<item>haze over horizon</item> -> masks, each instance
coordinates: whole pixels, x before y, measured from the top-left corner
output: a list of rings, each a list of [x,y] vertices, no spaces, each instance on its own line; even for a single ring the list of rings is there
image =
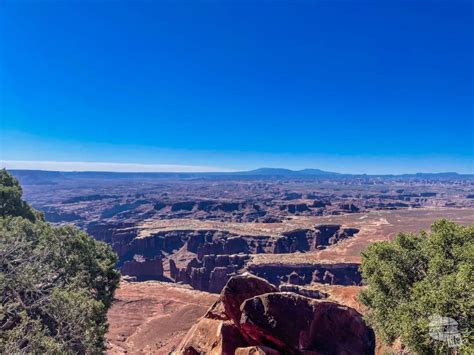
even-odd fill
[[[383,3],[371,1],[361,3],[339,2],[300,2],[297,6],[286,4],[215,2],[30,2],[2,1],[0,15],[0,160],[3,167],[52,170],[167,171],[239,171],[267,167],[296,169],[313,168],[343,173],[391,174],[434,172],[474,173],[474,3],[460,0],[452,2],[420,1]]]
[[[349,174],[360,175],[364,174],[371,175],[397,175],[426,173],[428,174],[459,173],[453,171],[408,171],[395,173],[391,172],[348,172],[343,170],[335,171],[330,171],[313,167],[307,167],[299,169],[291,169],[284,167],[265,167],[265,166],[249,169],[230,169],[206,166],[188,165],[158,164],[115,163],[105,162],[66,162],[44,161],[0,161],[0,168],[5,168],[9,170],[13,170],[67,172],[104,172],[127,173],[159,173],[163,172],[170,173],[233,173],[257,171],[277,171],[281,170],[285,171],[296,172],[312,170],[319,171],[323,173]],[[471,174],[469,173],[460,173],[458,174]]]

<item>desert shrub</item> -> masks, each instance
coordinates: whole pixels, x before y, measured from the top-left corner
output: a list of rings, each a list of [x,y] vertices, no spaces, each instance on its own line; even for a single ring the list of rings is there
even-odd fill
[[[392,241],[386,241],[372,244],[362,254],[361,272],[367,288],[361,292],[360,299],[368,309],[366,318],[386,344],[398,339],[412,352],[423,354],[455,352],[474,354],[474,344],[472,334],[474,326],[474,226],[462,226],[446,220],[439,220],[432,225],[431,233],[407,234],[400,234]],[[457,322],[462,338],[462,345],[457,348],[448,348],[448,342],[434,339],[430,334],[433,317],[438,316],[453,318]]]
[[[22,200],[22,189],[17,179],[7,172],[6,169],[0,169],[0,217],[11,216],[20,216],[34,222],[37,219],[41,219],[41,214],[30,207],[27,203]]]
[[[85,233],[72,226],[54,227],[44,221],[39,213],[21,200],[21,187],[13,177],[4,170],[0,172],[1,209],[0,230],[0,353],[65,353],[84,354],[101,353],[104,348],[104,336],[107,329],[106,313],[111,304],[119,279],[119,274],[116,268],[117,257],[108,245],[94,240]]]

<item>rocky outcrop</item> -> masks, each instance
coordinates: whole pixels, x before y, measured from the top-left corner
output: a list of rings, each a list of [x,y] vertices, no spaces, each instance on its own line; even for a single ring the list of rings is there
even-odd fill
[[[87,225],[86,229],[87,233],[94,237],[97,241],[98,240],[106,242],[110,244],[119,243],[128,243],[132,240],[137,236],[137,231],[134,224],[125,222],[111,223],[96,222],[92,222]]]
[[[249,254],[249,247],[246,240],[239,236],[230,237],[223,239],[218,240],[214,240],[210,242],[205,242],[197,248],[197,256],[200,260],[206,255],[235,254],[242,253]]]
[[[352,228],[343,228],[339,225],[316,225],[314,229],[298,229],[282,233],[280,237],[239,235],[225,231],[213,230],[183,230],[161,231],[146,237],[137,237],[135,229],[131,226],[125,225],[116,226],[102,225],[93,226],[96,236],[110,242],[120,258],[119,267],[128,261],[134,264],[133,259],[135,255],[140,255],[146,260],[152,260],[156,257],[165,257],[182,248],[196,256],[187,266],[178,268],[175,263],[170,261],[170,276],[175,281],[189,284],[196,289],[219,293],[231,275],[236,275],[243,270],[249,254],[266,253],[282,253],[305,252],[322,248],[354,235],[359,230]],[[258,270],[257,273],[277,285],[282,282],[303,285],[310,283],[313,279],[313,272],[318,271],[321,275],[322,282],[348,284],[360,282],[350,272],[345,279],[336,271],[327,272],[326,268],[315,267],[311,269],[304,268],[303,270],[287,269]],[[149,278],[149,274],[142,277]]]
[[[189,234],[186,246],[187,251],[196,253],[196,258],[189,263],[186,268],[176,269],[174,265],[170,265],[170,275],[176,281],[190,284],[195,289],[219,293],[230,277],[239,273],[244,269],[248,254],[263,253],[288,253],[309,251],[335,243],[358,232],[356,228],[343,228],[339,225],[316,225],[315,229],[299,229],[282,233],[280,237],[276,238],[265,236],[239,236],[219,231],[196,231]],[[277,285],[281,283],[289,283],[299,285],[305,285],[315,281],[333,284],[351,285],[360,283],[360,275],[357,269],[359,265],[345,264],[339,266],[331,264],[327,265],[318,264],[300,267],[278,265],[265,267],[252,266],[251,271]],[[154,249],[151,247],[146,250]]]
[[[411,206],[410,204],[402,202],[390,202],[386,203],[378,203],[373,207],[376,207],[380,209],[394,209],[407,208]]]
[[[59,210],[57,210],[53,208],[44,208],[40,210],[44,213],[44,216],[46,220],[46,221],[54,223],[66,222],[70,222],[84,220],[85,218],[73,212],[63,212]]]
[[[306,251],[310,250],[310,245],[307,240],[310,239],[312,231],[308,229],[298,229],[288,232],[282,233],[282,235],[274,241],[273,253],[292,253],[298,251]]]
[[[318,233],[318,238],[317,243],[320,244],[328,244],[328,239],[332,236],[339,230],[341,226],[338,224],[320,224],[315,226],[315,229]]]
[[[313,242],[313,249],[319,249],[326,246],[335,244],[342,240],[353,236],[360,231],[356,228],[345,228],[341,229],[341,226],[337,224],[321,224],[315,226],[315,230]]]
[[[191,211],[194,207],[196,203],[197,202],[191,201],[188,201],[184,202],[177,202],[172,204],[171,206],[171,210],[172,212],[179,211]]]
[[[158,211],[166,207],[166,204],[163,202],[158,201],[158,202],[155,203],[153,207],[154,209]]]
[[[283,253],[306,252],[322,248],[354,235],[359,231],[354,228],[343,228],[336,224],[327,224],[317,225],[311,229],[297,229],[284,232],[278,237],[263,235],[239,235],[227,231],[215,230],[180,230],[160,231],[147,236],[138,236],[136,227],[130,223],[90,223],[88,229],[95,238],[110,243],[120,259],[118,266],[123,267],[126,262],[130,262],[125,270],[132,267],[135,276],[140,277],[137,273],[146,266],[142,265],[135,265],[134,256],[139,255],[149,263],[156,258],[167,258],[181,249],[189,255],[195,254],[195,258],[184,267],[181,261],[179,269],[175,263],[170,261],[170,277],[177,282],[188,283],[196,289],[219,293],[231,276],[242,272],[245,268],[245,264],[251,254],[268,253]],[[269,280],[276,285],[287,283],[302,285],[310,283],[313,279],[313,272],[318,271],[325,282],[332,283],[351,284],[357,282],[351,272],[345,279],[337,272],[318,267],[314,268],[257,270],[257,274]],[[143,274],[143,278],[150,279],[150,274]]]
[[[317,299],[323,299],[328,297],[329,296],[325,293],[318,290],[305,287],[292,284],[283,284],[279,285],[279,291],[284,292],[291,292],[307,297]]]
[[[226,212],[230,212],[237,211],[246,207],[245,204],[229,202],[225,203],[220,203],[213,206],[213,210],[221,211]]]
[[[154,203],[154,210],[157,211],[161,218],[187,218],[191,217],[199,219],[205,219],[218,220],[223,219],[235,221],[256,221],[257,219],[266,215],[268,211],[262,209],[261,205],[257,203],[251,203],[240,201],[201,200],[167,201],[160,200]]]
[[[240,306],[245,300],[253,297],[256,295],[273,292],[277,292],[278,290],[275,286],[269,283],[265,280],[248,274],[235,276],[230,279],[222,290],[220,299],[223,304],[226,315],[236,324],[239,324],[241,316],[241,311]]]
[[[306,297],[290,292],[278,292],[273,285],[262,279],[249,274],[244,274],[230,279],[224,288],[219,299],[199,322],[193,326],[173,354],[266,354],[270,355],[285,354],[374,354],[375,340],[373,331],[366,326],[360,314],[353,309],[334,302],[322,301]]]
[[[280,208],[281,211],[285,211],[289,213],[290,214],[296,214],[308,211],[311,211],[306,203],[298,203],[296,204],[281,205]]]
[[[292,293],[284,292],[263,294],[247,300],[242,304],[242,315],[240,321],[240,329],[256,343],[266,345],[285,354],[300,354],[305,351],[312,351],[324,354],[365,354],[374,353],[375,343],[375,337],[373,331],[365,325],[361,315],[357,311],[334,302],[322,302]]]
[[[190,261],[185,268],[175,269],[171,273],[171,264],[170,267],[170,273],[172,278],[177,282],[189,283],[192,287],[199,290],[203,290],[215,293],[219,293],[231,276],[235,275],[243,268],[246,261],[249,257],[248,255],[206,255],[200,260],[196,258]]]
[[[328,205],[330,205],[330,203],[325,201],[319,200],[314,200],[311,206],[311,207],[318,208],[323,208],[327,206]]]
[[[188,241],[193,240],[196,236],[204,238],[206,232],[198,233],[192,230],[174,230],[170,231],[161,231],[145,237],[138,237],[135,232],[134,234],[130,234],[130,238],[118,238],[120,235],[120,231],[112,231],[111,239],[111,243],[115,251],[123,262],[131,259],[134,255],[138,254],[143,255],[149,258],[165,253],[169,254],[175,252],[185,245]],[[199,239],[197,245],[199,245]]]
[[[316,225],[314,229],[299,229],[282,233],[280,237],[276,238],[273,244],[273,253],[293,253],[298,251],[302,252],[312,250],[321,249],[329,245],[335,244],[344,239],[354,236],[359,230],[355,228],[341,228],[341,226],[337,224],[319,224],[321,225]]]
[[[175,280],[177,278],[179,270],[178,269],[174,260],[170,259],[169,258],[169,263],[170,277]]]
[[[139,281],[150,280],[160,280],[163,276],[163,266],[161,257],[156,257],[153,259],[145,259],[141,257],[137,257],[133,260],[127,261],[122,265],[121,271],[122,275],[133,276]]]
[[[198,258],[202,259],[204,255],[235,254],[241,253],[248,254],[252,254],[262,252],[270,252],[273,238],[269,236],[243,236],[228,232],[213,230],[201,230],[189,232],[186,244],[186,249],[191,252],[196,253]]]
[[[136,254],[142,255],[148,258],[152,258],[163,254],[163,252],[170,253],[181,248],[184,245],[187,235],[186,231],[170,231],[168,232],[160,232],[144,238],[135,238],[128,242],[116,242],[112,244],[114,249],[122,261],[130,260]]]
[[[295,265],[287,264],[253,264],[247,265],[247,269],[253,274],[268,280],[271,284],[278,285],[288,283],[300,285],[307,285],[313,282],[341,285],[359,285],[362,281],[359,269],[359,264],[355,263],[314,263],[312,264],[299,264]]]
[[[173,353],[175,355],[234,355],[236,349],[248,346],[248,344],[242,336],[238,329],[234,326],[232,322],[225,318],[224,314],[221,318],[213,312],[212,309],[190,329],[185,337],[177,348]]]
[[[352,203],[343,203],[338,205],[339,210],[348,213],[355,213],[359,211],[361,209]]]

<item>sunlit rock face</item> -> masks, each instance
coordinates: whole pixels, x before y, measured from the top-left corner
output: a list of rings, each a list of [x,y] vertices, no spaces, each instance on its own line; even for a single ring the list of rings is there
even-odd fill
[[[193,326],[176,350],[174,354],[299,354],[303,353],[320,354],[375,354],[375,336],[373,330],[365,324],[360,314],[355,310],[337,303],[307,297],[291,292],[281,292],[265,280],[247,273],[230,278],[221,293],[220,298],[200,321]]]

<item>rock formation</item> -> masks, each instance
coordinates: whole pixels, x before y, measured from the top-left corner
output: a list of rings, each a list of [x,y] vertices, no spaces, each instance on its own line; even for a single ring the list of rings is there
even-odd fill
[[[307,297],[317,299],[323,299],[328,297],[328,294],[320,291],[302,286],[295,285],[291,284],[283,284],[279,285],[279,291],[284,292],[291,292]]]
[[[185,268],[177,269],[175,264],[170,264],[170,273],[172,278],[177,282],[182,282],[190,284],[194,288],[200,290],[205,290],[211,292],[219,293],[231,276],[236,275],[238,271],[244,267],[245,261],[249,258],[248,255],[206,255],[200,260],[196,258],[190,261]]]
[[[275,286],[262,279],[248,274],[235,276],[230,279],[222,290],[221,295],[221,300],[223,304],[226,315],[238,326],[241,318],[241,311],[240,307],[244,301],[258,295],[268,293],[277,292],[278,290]]]
[[[119,265],[125,275],[135,276],[139,279],[155,279],[163,276],[162,266],[158,269],[158,260],[170,263],[169,276],[175,281],[189,284],[196,289],[219,293],[230,277],[244,271],[251,254],[268,253],[276,254],[313,251],[336,243],[357,233],[359,229],[351,228],[342,228],[337,224],[321,224],[309,229],[297,229],[283,232],[277,237],[266,235],[242,235],[220,230],[169,230],[161,231],[145,236],[140,236],[132,223],[107,224],[103,223],[91,223],[88,227],[89,232],[97,239],[110,243],[120,258]],[[341,284],[356,284],[360,282],[358,272],[354,273],[351,266],[343,270],[314,264],[312,268],[288,268],[284,266],[261,268],[256,268],[253,272],[278,286],[281,282],[302,285],[316,281]],[[169,257],[181,249],[187,253],[187,260],[178,265]],[[320,279],[313,279],[314,272],[320,273]],[[136,256],[140,256],[140,261],[133,260]],[[217,208],[212,204],[212,208]]]
[[[133,260],[127,261],[122,265],[121,272],[124,275],[136,277],[135,278],[140,281],[147,280],[155,280],[159,279],[163,277],[163,269],[162,260],[160,257],[156,257],[153,259],[145,259],[138,257]]]
[[[362,282],[358,263],[322,263],[300,264],[293,265],[291,264],[251,264],[246,267],[251,273],[267,280],[274,285],[279,285],[283,283],[289,283],[299,285],[307,285],[313,282],[343,285],[358,285]]]
[[[174,354],[266,354],[270,355],[285,354],[374,354],[375,346],[374,332],[364,322],[361,315],[354,309],[332,302],[318,300],[302,296],[292,292],[280,292],[265,280],[249,274],[245,274],[231,278],[223,289],[220,298],[200,321],[192,327],[176,350]]]

